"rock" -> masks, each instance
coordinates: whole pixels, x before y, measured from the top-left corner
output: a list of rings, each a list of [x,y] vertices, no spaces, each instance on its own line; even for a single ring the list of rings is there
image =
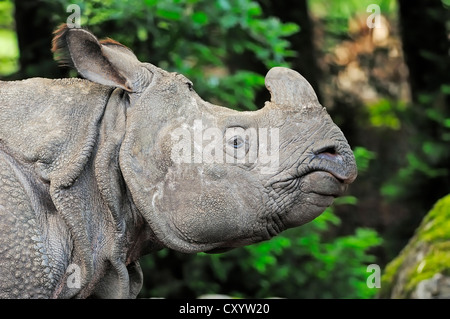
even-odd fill
[[[425,217],[416,231],[414,235],[396,258],[387,265],[381,280],[381,288],[378,298],[406,298],[419,299],[442,298],[450,298],[450,194],[436,202],[431,210]]]
[[[412,295],[412,298],[417,299],[446,298],[446,299],[450,298],[450,277],[442,275],[441,273],[437,273],[430,279],[424,280],[419,283],[416,288]]]

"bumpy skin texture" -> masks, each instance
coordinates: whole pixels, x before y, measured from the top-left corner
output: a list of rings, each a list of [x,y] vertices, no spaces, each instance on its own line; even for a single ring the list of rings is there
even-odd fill
[[[15,82],[0,82],[0,298],[83,298],[90,297],[123,298],[137,297],[142,284],[142,274],[138,261],[142,255],[166,247],[184,252],[218,252],[269,239],[287,228],[299,226],[315,218],[356,178],[356,166],[352,152],[342,133],[319,103],[311,87],[299,73],[285,68],[274,68],[266,75],[266,85],[272,97],[260,111],[239,112],[205,102],[196,94],[190,81],[180,74],[166,72],[148,63],[141,63],[129,49],[111,40],[99,41],[86,30],[61,27],[55,34],[54,49],[65,62],[72,64],[85,79],[50,80],[38,78]],[[173,155],[180,143],[173,135],[181,128],[184,135],[194,136],[189,162],[177,161]],[[209,161],[195,156],[198,149],[211,150],[212,141],[221,146],[213,151],[231,157],[233,161]],[[269,144],[276,147],[276,165],[261,153]],[[278,140],[264,139],[260,133],[276,129]],[[258,150],[256,160],[244,161],[252,154],[250,150]],[[205,136],[214,130],[221,136]],[[260,135],[255,137],[246,134],[252,130]]]

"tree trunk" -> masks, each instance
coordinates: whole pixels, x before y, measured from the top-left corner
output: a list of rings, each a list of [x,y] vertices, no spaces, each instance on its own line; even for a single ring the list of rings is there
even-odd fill
[[[413,101],[417,102],[420,94],[425,93],[432,93],[438,91],[442,83],[450,83],[450,61],[448,56],[449,50],[449,43],[446,30],[446,23],[449,19],[449,11],[443,7],[441,0],[418,0],[413,2],[406,0],[399,0],[399,7],[401,34],[405,59],[409,70],[409,79]]]
[[[51,78],[62,77],[67,71],[58,67],[57,63],[53,61],[53,56],[50,50],[53,30],[56,26],[51,23],[51,13],[57,10],[54,5],[47,1],[25,0],[15,0],[15,13],[16,29],[20,54],[19,60],[20,66],[20,71],[13,77],[18,78],[25,78],[38,76]]]
[[[321,92],[318,84],[321,79],[321,74],[316,59],[316,52],[313,39],[313,23],[310,17],[307,2],[307,0],[290,0],[274,1],[258,0],[266,15],[272,15],[278,17],[283,23],[292,22],[299,25],[301,29],[299,33],[295,34],[288,38],[291,43],[291,48],[296,52],[297,56],[289,61],[294,69],[303,75],[313,87],[320,101],[321,101]]]

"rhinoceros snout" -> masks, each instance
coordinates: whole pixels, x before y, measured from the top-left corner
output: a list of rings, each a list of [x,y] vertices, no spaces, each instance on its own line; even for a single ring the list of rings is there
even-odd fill
[[[340,182],[344,184],[350,184],[357,178],[357,169],[355,159],[352,151],[347,143],[337,143],[333,141],[325,141],[327,140],[321,142],[319,146],[316,146],[313,150],[314,158],[318,163],[320,169],[331,174]]]

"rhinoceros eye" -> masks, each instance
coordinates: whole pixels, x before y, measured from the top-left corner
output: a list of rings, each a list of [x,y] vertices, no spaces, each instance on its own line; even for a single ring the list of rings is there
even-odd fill
[[[250,140],[243,128],[238,128],[236,129],[231,129],[228,133],[226,137],[225,151],[227,155],[227,163],[231,163],[233,162],[240,163],[244,163],[247,154],[250,146]],[[233,158],[235,160],[230,160]]]
[[[243,147],[245,144],[245,142],[242,137],[238,136],[234,136],[231,140],[230,138],[229,144],[236,149]]]

